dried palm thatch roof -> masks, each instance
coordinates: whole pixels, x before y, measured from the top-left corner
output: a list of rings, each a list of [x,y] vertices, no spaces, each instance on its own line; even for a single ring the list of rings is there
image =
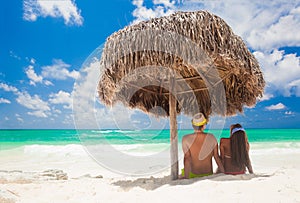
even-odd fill
[[[251,106],[255,105],[257,97],[262,96],[265,83],[257,61],[247,48],[242,39],[233,33],[232,29],[221,18],[206,11],[199,11],[195,12],[178,12],[166,17],[156,18],[127,27],[111,35],[107,40],[104,47],[100,64],[101,68],[100,80],[98,86],[99,99],[106,105],[112,105],[119,101],[130,107],[135,108],[158,115],[169,115],[169,98],[170,92],[176,96],[177,104],[177,113],[182,111],[189,116],[197,112],[202,112],[208,116],[212,113],[224,115],[232,115],[243,111],[243,105]],[[174,78],[175,82],[170,81]]]

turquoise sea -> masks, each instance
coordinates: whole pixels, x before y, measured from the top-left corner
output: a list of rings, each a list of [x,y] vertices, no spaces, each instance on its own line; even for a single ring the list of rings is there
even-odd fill
[[[105,168],[118,173],[133,174],[151,174],[165,169],[169,167],[170,153],[170,141],[169,130],[74,130],[0,130],[0,168],[10,170],[20,169],[25,170],[42,170],[39,168],[65,168],[75,170],[75,168],[86,168],[85,164],[92,164],[88,161],[91,157],[98,163]],[[270,157],[279,154],[284,154],[291,155],[300,153],[300,129],[248,129],[246,130],[250,144],[250,154],[255,160],[259,160],[266,156]],[[178,130],[178,151],[179,163],[182,164],[182,160],[183,154],[181,146],[181,142],[183,135],[194,132],[191,130]],[[229,130],[208,130],[208,132],[213,133],[218,140],[223,137],[229,137]],[[257,163],[254,167],[258,168],[261,166]]]
[[[124,131],[118,130],[0,130],[0,149],[3,150],[28,145],[57,145],[80,144],[86,145],[87,144],[110,144],[114,145],[157,144],[169,144],[169,130],[150,130],[132,131],[128,130]],[[300,129],[247,129],[246,131],[248,136],[249,142],[255,144],[271,143],[275,144],[300,142]],[[207,132],[213,133],[218,140],[222,137],[229,137],[229,130],[224,130],[208,130]],[[183,135],[194,132],[191,130],[179,130],[178,134],[179,144],[183,136]]]

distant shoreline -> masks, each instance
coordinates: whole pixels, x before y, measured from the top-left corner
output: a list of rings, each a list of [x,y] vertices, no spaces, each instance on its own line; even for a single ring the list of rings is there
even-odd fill
[[[0,131],[19,130],[71,130],[69,131],[73,130],[77,131],[78,130],[104,130],[102,131],[109,130],[118,130],[129,131],[133,130],[137,131],[141,131],[142,130],[134,129],[109,129],[111,128],[103,129],[70,129],[72,128],[64,129],[59,129],[35,128],[30,129],[30,128],[19,129],[15,129],[11,128],[12,129],[0,129]],[[284,129],[293,130],[300,130],[300,128],[246,128],[246,130],[280,130],[286,130]],[[148,131],[163,130],[169,130],[169,128],[165,129],[141,129],[144,130]],[[221,129],[206,129],[209,130],[229,130],[229,128],[223,128]],[[181,129],[177,129],[180,130],[192,130],[192,128],[183,128]]]

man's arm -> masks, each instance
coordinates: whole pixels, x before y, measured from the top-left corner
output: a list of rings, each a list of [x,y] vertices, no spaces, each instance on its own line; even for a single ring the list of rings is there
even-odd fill
[[[188,142],[186,137],[185,136],[182,140],[182,147],[184,155],[184,178],[189,178],[189,175],[191,171],[191,154],[189,148]]]
[[[221,161],[218,151],[218,144],[216,141],[216,144],[214,148],[213,155],[216,162],[218,166],[218,172],[219,170],[222,174],[223,173],[225,172],[224,167]]]

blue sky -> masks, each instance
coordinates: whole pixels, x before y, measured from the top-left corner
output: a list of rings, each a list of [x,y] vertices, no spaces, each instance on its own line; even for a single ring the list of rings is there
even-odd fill
[[[84,84],[82,91],[88,88],[86,84],[80,82],[81,75],[85,73],[91,76],[93,63],[84,63],[93,51],[99,46],[104,43],[107,37],[127,25],[151,18],[170,14],[179,10],[187,11],[204,9],[220,16],[231,26],[235,33],[241,36],[260,63],[267,83],[264,96],[254,108],[245,108],[244,114],[228,118],[213,118],[213,122],[220,123],[227,128],[230,123],[240,122],[247,128],[299,128],[300,116],[300,1],[265,1],[256,0],[250,1],[226,0],[183,0],[179,1],[163,0],[121,0],[99,1],[69,0],[48,1],[44,0],[21,0],[19,1],[4,1],[0,9],[0,111],[0,129],[19,128],[73,128],[77,127],[92,128],[133,128],[137,129],[152,128],[162,128],[168,126],[168,120],[149,117],[136,110],[129,110],[118,105],[112,109],[105,108],[92,98],[86,98],[85,102],[92,101],[92,108],[81,108],[86,113],[79,122],[73,110],[73,98],[78,89],[74,88],[74,84]],[[179,121],[182,128],[190,127],[190,117],[180,116]],[[96,82],[89,87],[95,88]]]

